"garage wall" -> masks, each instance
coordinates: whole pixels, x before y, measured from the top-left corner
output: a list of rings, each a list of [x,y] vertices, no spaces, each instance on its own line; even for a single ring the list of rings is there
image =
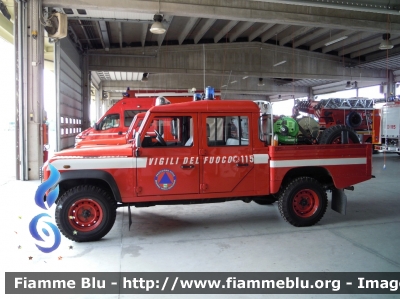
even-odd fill
[[[55,63],[57,108],[57,151],[68,148],[74,147],[75,137],[82,129],[83,108],[82,69],[82,58],[71,41],[67,38],[57,41],[55,48]]]

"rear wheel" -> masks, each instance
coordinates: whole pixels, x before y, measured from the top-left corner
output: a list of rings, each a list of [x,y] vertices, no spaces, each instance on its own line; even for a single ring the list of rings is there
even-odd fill
[[[360,141],[357,135],[353,129],[347,126],[343,125],[336,125],[324,130],[319,140],[319,144],[342,144],[342,132],[348,135],[348,143],[355,143],[359,145]]]
[[[82,185],[70,189],[61,196],[57,202],[55,214],[56,222],[60,230],[67,238],[77,242],[94,241],[99,240],[111,230],[116,218],[116,203],[107,192],[100,188],[88,185]]]
[[[318,181],[310,177],[299,177],[290,182],[283,191],[279,199],[279,209],[282,216],[286,221],[293,225],[298,227],[307,226],[311,226],[317,223],[322,218],[326,211],[328,203],[326,192]]]

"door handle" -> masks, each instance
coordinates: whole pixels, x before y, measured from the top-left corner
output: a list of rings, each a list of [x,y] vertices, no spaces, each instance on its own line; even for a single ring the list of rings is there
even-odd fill
[[[239,167],[246,167],[250,165],[247,163],[237,163],[236,166]]]
[[[181,168],[184,169],[193,169],[194,167],[194,165],[181,165]]]

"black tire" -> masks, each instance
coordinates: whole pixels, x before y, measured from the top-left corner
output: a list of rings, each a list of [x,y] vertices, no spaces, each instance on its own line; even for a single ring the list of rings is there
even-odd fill
[[[276,198],[271,195],[268,196],[261,197],[257,197],[259,198],[252,200],[256,203],[260,205],[270,205],[277,201],[277,198]]]
[[[360,141],[357,135],[353,129],[347,126],[343,125],[334,125],[336,126],[332,126],[329,128],[324,130],[319,139],[319,144],[341,144],[341,135],[343,131],[348,133],[348,139],[350,143],[355,143],[359,145]]]
[[[285,220],[294,226],[298,227],[311,226],[320,221],[326,211],[328,203],[327,195],[321,184],[316,179],[309,177],[298,177],[288,184],[284,189],[279,199],[279,209],[282,216]]]
[[[81,185],[70,189],[63,194],[58,200],[55,212],[55,219],[58,226],[63,235],[69,239],[78,242],[96,241],[102,238],[110,231],[114,224],[116,217],[116,202],[110,195],[101,188],[89,185]]]
[[[346,125],[350,127],[355,128],[359,127],[362,123],[362,118],[361,114],[360,114],[356,111],[351,111],[346,117]]]

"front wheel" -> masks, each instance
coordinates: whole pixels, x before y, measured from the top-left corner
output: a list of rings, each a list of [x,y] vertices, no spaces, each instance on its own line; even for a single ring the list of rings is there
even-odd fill
[[[311,226],[317,223],[322,218],[326,211],[328,203],[327,195],[321,184],[313,178],[309,177],[298,177],[286,186],[281,194],[279,201],[279,209],[282,216],[286,221],[293,225],[298,227]]]
[[[55,214],[56,222],[60,230],[67,238],[78,242],[95,241],[100,239],[110,231],[116,219],[116,203],[107,192],[100,188],[88,185],[82,185],[70,189],[61,196],[57,202]]]

